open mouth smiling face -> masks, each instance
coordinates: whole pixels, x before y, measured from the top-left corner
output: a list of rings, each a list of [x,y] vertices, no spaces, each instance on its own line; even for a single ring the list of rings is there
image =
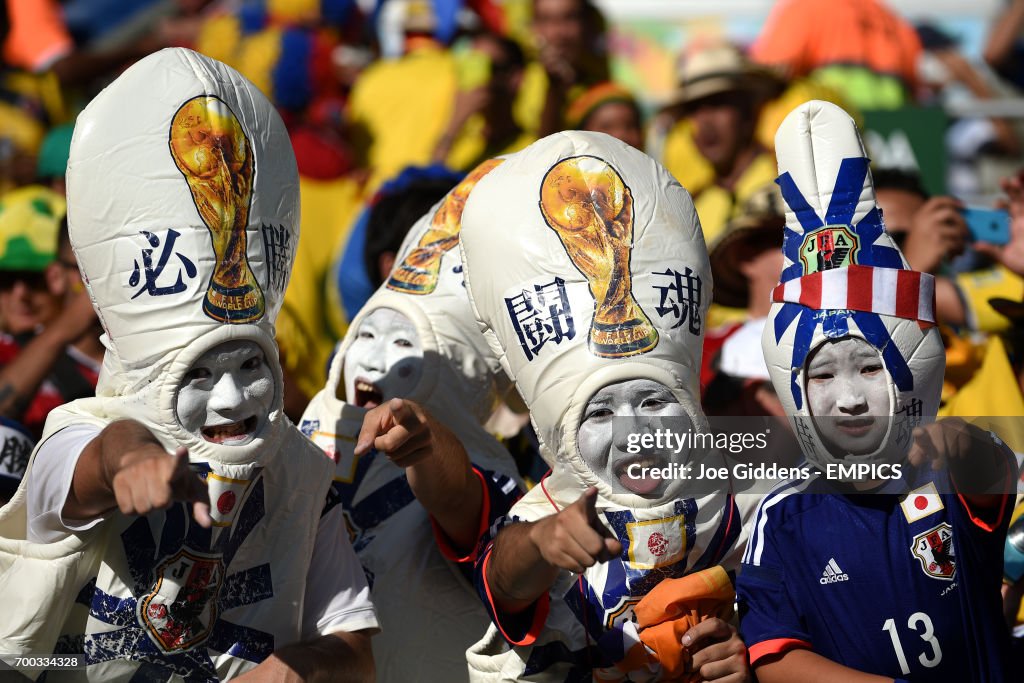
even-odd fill
[[[415,389],[421,378],[423,353],[420,339],[414,325],[408,317],[392,309],[380,307],[364,318],[356,332],[356,337],[346,352],[343,369],[346,397],[347,402],[360,407],[373,408],[392,398],[406,397]]]
[[[663,468],[677,457],[670,451],[645,450],[640,453],[629,453],[629,435],[650,433],[663,426],[662,420],[666,418],[688,418],[683,408],[669,388],[653,380],[635,379],[605,386],[591,397],[584,411],[577,435],[578,450],[588,468],[599,478],[614,489],[624,488],[628,492],[652,498],[660,497],[671,481],[650,476],[634,476],[644,469]]]
[[[256,437],[268,419],[274,396],[274,380],[262,349],[253,341],[230,341],[219,345],[200,356],[185,375],[176,397],[176,414],[182,427],[204,441],[224,445],[246,445]]]

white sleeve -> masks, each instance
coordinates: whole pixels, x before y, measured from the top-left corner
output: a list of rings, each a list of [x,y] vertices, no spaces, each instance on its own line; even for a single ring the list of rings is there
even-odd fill
[[[62,519],[61,513],[69,493],[78,460],[86,445],[100,433],[101,429],[92,425],[77,425],[64,428],[51,436],[39,445],[27,483],[26,500],[28,521],[27,539],[34,542],[47,543],[58,541],[71,532],[84,531],[102,522],[105,517],[84,521]]]
[[[302,632],[304,639],[337,631],[351,632],[366,629],[379,630],[379,625],[364,572],[350,542],[344,525],[341,506],[337,505],[321,517],[308,572],[304,602]]]

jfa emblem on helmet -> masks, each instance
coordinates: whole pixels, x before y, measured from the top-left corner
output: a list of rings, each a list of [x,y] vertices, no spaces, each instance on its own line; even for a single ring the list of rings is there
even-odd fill
[[[860,246],[858,236],[845,226],[835,225],[824,227],[806,235],[801,245],[800,254],[804,275],[844,267],[857,263],[857,254]]]
[[[224,581],[224,567],[220,557],[205,556],[185,550],[181,550],[157,568],[157,580],[153,591],[139,601],[139,620],[145,627],[150,637],[161,650],[167,653],[184,651],[202,643],[207,639],[217,618],[217,596]]]
[[[923,571],[929,576],[942,580],[951,580],[955,577],[956,565],[956,560],[952,543],[953,535],[951,526],[944,522],[916,536],[911,549],[914,556],[920,561]]]

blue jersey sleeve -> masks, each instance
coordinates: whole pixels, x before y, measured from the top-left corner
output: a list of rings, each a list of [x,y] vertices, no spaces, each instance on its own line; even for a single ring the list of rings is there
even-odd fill
[[[800,548],[789,548],[782,527],[780,511],[774,508],[779,501],[769,497],[762,504],[755,518],[754,532],[750,537],[737,580],[737,599],[740,621],[740,633],[748,649],[752,666],[761,658],[782,653],[795,648],[811,648],[811,639],[804,625],[794,597],[801,589],[788,575],[784,567],[800,553]]]
[[[522,490],[512,478],[504,474],[482,469],[473,464],[472,469],[480,484],[483,492],[477,535],[477,545],[468,552],[460,552],[452,546],[450,540],[433,518],[430,519],[436,543],[442,554],[451,561],[459,564],[468,579],[472,581],[472,568],[482,545],[487,530],[497,520],[505,516],[522,495]]]

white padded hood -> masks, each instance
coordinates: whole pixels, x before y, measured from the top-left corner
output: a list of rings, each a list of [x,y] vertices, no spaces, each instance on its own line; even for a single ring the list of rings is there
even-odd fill
[[[186,49],[166,49],[137,62],[95,98],[77,119],[68,165],[69,233],[83,274],[104,329],[105,357],[96,396],[110,401],[98,412],[110,417],[124,413],[160,429],[163,440],[188,446],[194,457],[243,463],[263,448],[281,424],[281,375],[273,327],[289,277],[299,236],[298,174],[287,132],[272,105],[256,87],[230,67]],[[253,442],[245,446],[221,446],[198,439],[181,428],[174,413],[175,396],[181,377],[200,354],[224,341],[248,338],[261,346],[276,378],[276,395],[270,421]]]
[[[423,348],[422,373],[416,387],[404,397],[424,404],[435,417],[459,434],[480,429],[498,404],[499,386],[507,388],[507,383],[499,381],[500,367],[479,331],[465,292],[461,254],[458,247],[463,209],[467,198],[479,180],[501,163],[501,158],[483,161],[411,228],[396,256],[396,265],[388,279],[368,301],[351,323],[348,332],[332,362],[326,388],[330,395],[344,399],[342,377],[345,355],[356,337],[362,321],[376,310],[387,308],[403,313],[415,326]]]
[[[934,316],[934,281],[930,275],[912,271],[885,229],[875,195],[867,157],[854,121],[844,110],[828,102],[810,101],[788,115],[775,135],[780,187],[787,206],[783,270],[761,341],[773,385],[796,430],[805,456],[819,466],[842,462],[902,462],[913,429],[923,417],[934,417],[937,412],[946,358]],[[850,336],[863,339],[880,351],[889,386],[890,410],[894,417],[878,450],[859,456],[829,453],[811,419],[806,394],[806,359],[822,342]]]
[[[577,449],[577,432],[587,400],[605,385],[632,379],[651,379],[670,388],[697,430],[707,426],[700,407],[698,381],[705,317],[711,298],[711,276],[703,235],[690,196],[662,166],[644,154],[605,134],[570,131],[551,135],[511,157],[480,182],[465,207],[461,245],[471,303],[489,343],[528,406],[546,459],[553,470],[546,489],[570,503],[588,486],[597,486],[604,503],[635,508],[657,507],[678,494],[670,487],[661,501],[630,493],[618,493],[587,467]]]

